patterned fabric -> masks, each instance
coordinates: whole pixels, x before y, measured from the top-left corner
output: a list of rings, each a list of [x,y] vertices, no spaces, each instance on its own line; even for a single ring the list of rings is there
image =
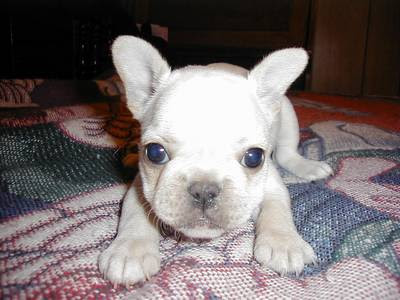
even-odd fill
[[[261,267],[253,258],[254,223],[250,222],[214,240],[205,242],[178,241],[172,237],[164,237],[161,242],[162,266],[160,272],[148,281],[129,288],[121,286],[114,287],[98,272],[97,261],[98,254],[109,245],[116,233],[121,201],[136,171],[134,153],[130,153],[132,168],[122,167],[123,146],[129,141],[136,141],[139,135],[138,123],[116,105],[119,91],[112,82],[86,82],[94,92],[93,97],[85,93],[86,101],[71,98],[78,90],[64,91],[64,95],[45,93],[30,95],[40,107],[29,109],[9,109],[0,111],[0,299],[7,299],[221,299],[400,299],[400,105],[392,102],[350,99],[301,93],[291,97],[302,127],[300,153],[310,158],[326,160],[334,169],[334,175],[326,180],[307,182],[281,170],[292,197],[295,222],[300,233],[315,249],[319,262],[313,266],[307,266],[301,277],[288,276],[282,277],[271,270]],[[76,87],[76,83],[45,81],[39,86],[58,87]],[[131,142],[128,152],[137,150],[135,143]]]
[[[36,86],[40,85],[44,80],[0,80],[0,107],[34,107],[38,105],[32,102],[31,95]]]

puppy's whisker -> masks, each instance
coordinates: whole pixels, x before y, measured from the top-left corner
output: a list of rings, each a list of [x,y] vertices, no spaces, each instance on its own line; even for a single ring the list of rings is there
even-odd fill
[[[158,225],[160,229],[162,235],[165,236],[166,234],[164,226],[164,223],[162,222],[158,219]]]

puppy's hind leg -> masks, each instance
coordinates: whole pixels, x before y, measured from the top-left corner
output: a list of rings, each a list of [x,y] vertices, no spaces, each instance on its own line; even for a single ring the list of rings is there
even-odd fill
[[[328,164],[324,162],[306,159],[297,153],[297,149],[299,141],[299,127],[297,118],[292,105],[287,97],[283,95],[283,97],[280,115],[280,128],[278,132],[277,139],[276,148],[274,152],[274,158],[278,163],[282,167],[299,177],[310,180],[316,180],[324,178],[332,174],[332,169]]]

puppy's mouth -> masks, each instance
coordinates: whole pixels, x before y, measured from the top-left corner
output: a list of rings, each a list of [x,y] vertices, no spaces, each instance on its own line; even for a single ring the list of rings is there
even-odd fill
[[[185,235],[192,238],[205,239],[211,239],[220,236],[225,230],[219,225],[214,222],[208,217],[204,215],[190,222],[179,228],[179,230]]]
[[[198,227],[206,227],[211,229],[220,228],[220,226],[216,224],[207,217],[206,216],[202,216],[191,222],[189,223],[184,226],[185,227],[191,228]]]

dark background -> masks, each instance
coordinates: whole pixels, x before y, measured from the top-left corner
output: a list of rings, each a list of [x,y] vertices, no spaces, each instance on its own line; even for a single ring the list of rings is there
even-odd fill
[[[37,1],[9,0],[0,3],[0,35],[1,41],[0,78],[34,78],[89,79],[103,77],[112,72],[112,67],[109,50],[113,39],[120,34],[130,34],[143,37],[153,43],[174,67],[190,64],[203,64],[220,61],[234,63],[249,68],[267,53],[280,48],[298,46],[306,48],[311,57],[307,72],[295,83],[294,88],[339,95],[400,98],[400,0],[263,0],[244,1],[240,0],[128,0],[88,1],[44,0]],[[168,43],[153,35],[149,23],[160,24],[169,28]],[[145,24],[139,32],[136,23]]]

